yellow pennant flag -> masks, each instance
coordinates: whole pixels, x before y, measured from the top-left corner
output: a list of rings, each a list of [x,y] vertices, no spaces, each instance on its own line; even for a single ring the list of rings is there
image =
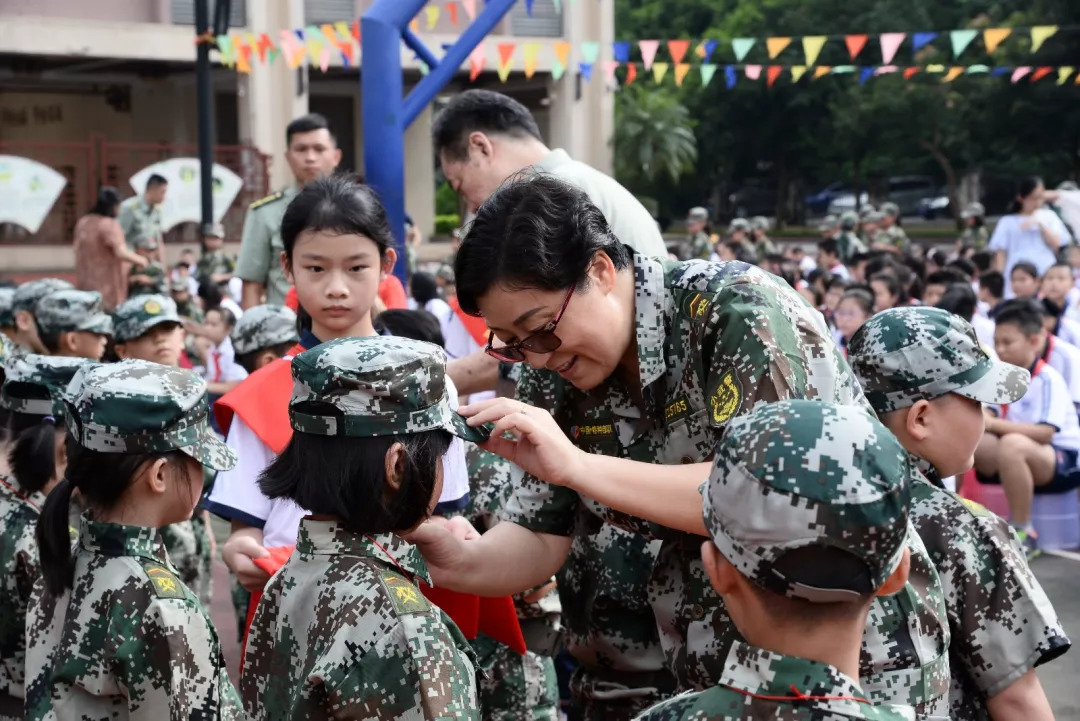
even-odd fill
[[[928,73],[941,73],[945,72],[945,66],[942,64],[932,64],[926,66],[925,71]]]
[[[337,33],[339,40],[344,43],[353,43],[353,37],[350,29],[348,23],[342,21],[338,21],[333,26]]]
[[[814,65],[823,47],[827,40],[827,36],[808,36],[802,38],[803,47],[807,66]]]
[[[538,54],[541,48],[541,44],[537,42],[527,42],[522,45],[522,49],[524,66],[524,74],[527,79],[531,79],[536,70]]]
[[[1064,85],[1069,76],[1071,76],[1075,68],[1072,66],[1061,66],[1058,71],[1058,85]]]
[[[675,82],[677,86],[681,87],[682,83],[690,69],[690,64],[686,63],[678,63],[675,67]]]
[[[790,45],[792,39],[789,37],[770,37],[766,39],[766,44],[768,51],[769,58],[774,59]]]
[[[669,67],[669,63],[665,62],[654,62],[652,68],[654,76],[654,81],[658,84],[662,83],[664,77]]]
[[[1013,31],[1009,28],[992,28],[984,31],[984,43],[988,53],[993,53],[997,48]]]
[[[813,78],[817,79],[829,74],[831,71],[831,66],[820,66],[815,69]]]
[[[949,70],[945,77],[943,78],[943,82],[950,82],[965,72],[966,68],[961,66],[952,66]]]
[[[425,10],[427,21],[427,30],[433,30],[436,26],[439,19],[441,10],[438,5],[428,5]]]
[[[805,73],[808,67],[805,66],[792,66],[790,70],[793,83],[797,83]]]
[[[1050,25],[1048,26],[1036,26],[1031,28],[1032,48],[1031,50],[1033,53],[1038,51],[1046,40],[1055,34],[1058,29],[1058,25]]]

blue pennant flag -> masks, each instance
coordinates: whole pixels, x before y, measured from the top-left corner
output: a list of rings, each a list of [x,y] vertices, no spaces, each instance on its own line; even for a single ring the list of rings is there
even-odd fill
[[[534,0],[525,0],[525,4],[527,15],[532,18],[533,10]]]
[[[1003,66],[1001,67],[994,67],[991,71],[991,75],[996,77],[1000,76],[1009,75],[1013,71],[1012,67]]]
[[[304,31],[301,29],[296,29],[295,28],[294,33],[301,42],[305,41]]]
[[[859,81],[860,84],[865,84],[873,75],[875,71],[875,67],[864,67],[860,70]]]
[[[718,40],[705,40],[703,50],[704,54],[703,61],[705,63],[709,63],[712,55],[718,45]]]
[[[737,80],[737,76],[735,67],[731,65],[725,65],[725,76],[727,89],[730,89],[734,87]]]
[[[936,32],[920,32],[913,34],[913,48],[916,52],[928,44],[934,41],[940,34]]]
[[[626,63],[630,62],[630,43],[625,41],[617,41],[613,43],[613,56],[616,61],[620,63]]]
[[[593,68],[593,63],[580,62],[579,65],[580,74],[581,74],[586,82],[591,81],[591,75]]]

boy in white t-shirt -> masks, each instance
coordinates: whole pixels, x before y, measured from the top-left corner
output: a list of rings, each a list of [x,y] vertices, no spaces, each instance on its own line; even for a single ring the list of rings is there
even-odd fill
[[[1080,423],[1067,386],[1061,374],[1040,357],[1040,348],[1046,341],[1038,306],[1032,303],[1014,302],[1004,305],[996,315],[995,339],[997,352],[1002,361],[1029,369],[1032,377],[1027,393],[1017,403],[987,408],[985,434],[975,454],[975,465],[980,482],[1002,484],[1010,508],[1011,522],[1031,556],[1038,550],[1037,534],[1030,521],[1033,493],[1060,493],[1080,486],[1080,470],[1076,459],[1080,450]]]
[[[1070,266],[1064,263],[1057,263],[1048,270],[1041,281],[1041,288],[1045,309],[1049,317],[1046,320],[1049,332],[1074,345],[1080,346],[1080,323],[1066,311],[1075,306],[1077,297],[1080,293],[1075,287]]]

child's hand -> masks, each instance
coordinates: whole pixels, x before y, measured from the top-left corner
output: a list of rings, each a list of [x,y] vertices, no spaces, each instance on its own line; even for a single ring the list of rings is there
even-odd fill
[[[227,540],[222,549],[222,558],[227,567],[232,571],[241,585],[249,591],[261,591],[271,576],[254,564],[252,559],[267,557],[269,553],[258,540],[243,531],[234,531]]]

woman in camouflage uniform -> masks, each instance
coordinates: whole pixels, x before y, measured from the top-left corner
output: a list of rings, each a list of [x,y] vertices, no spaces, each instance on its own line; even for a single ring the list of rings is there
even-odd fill
[[[215,627],[193,593],[180,581],[167,557],[158,528],[190,517],[202,491],[203,465],[218,470],[230,468],[237,460],[208,427],[205,382],[192,372],[143,361],[126,361],[118,364],[86,366],[78,371],[64,395],[68,463],[67,474],[45,501],[37,531],[43,578],[35,586],[27,615],[26,718],[242,719],[237,694],[228,679]],[[76,489],[87,510],[82,516],[78,543],[73,552],[69,530],[69,507]]]

